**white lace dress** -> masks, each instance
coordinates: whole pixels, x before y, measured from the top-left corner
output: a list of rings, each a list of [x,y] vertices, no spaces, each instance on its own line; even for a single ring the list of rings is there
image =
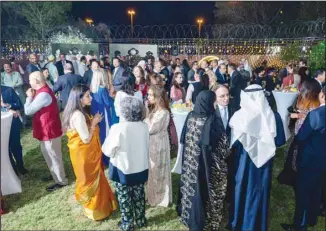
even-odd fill
[[[171,180],[170,157],[170,147],[168,131],[167,131],[170,119],[169,111],[164,109],[158,111],[150,118],[146,118],[145,121],[149,127],[150,140],[149,157],[149,176],[146,189],[147,196],[148,202],[151,206],[160,206],[167,207],[172,201],[172,184]]]

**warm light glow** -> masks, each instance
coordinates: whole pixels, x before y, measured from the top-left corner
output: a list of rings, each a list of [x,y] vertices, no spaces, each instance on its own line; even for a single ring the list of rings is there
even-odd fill
[[[204,19],[201,18],[197,19],[197,23],[200,24],[204,23],[203,22],[203,20]]]
[[[136,12],[133,10],[128,10],[128,14],[131,15],[135,15]]]
[[[90,26],[93,22],[94,21],[90,18],[87,18],[85,19],[86,23],[88,23]]]

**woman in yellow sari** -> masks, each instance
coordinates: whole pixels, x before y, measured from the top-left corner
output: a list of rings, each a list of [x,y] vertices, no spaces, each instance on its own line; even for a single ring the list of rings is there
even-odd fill
[[[68,102],[65,108],[63,116],[63,128],[67,130],[68,144],[72,164],[76,178],[76,186],[75,197],[77,201],[83,205],[84,209],[84,214],[89,218],[93,220],[101,220],[110,216],[113,211],[117,209],[117,204],[107,180],[104,174],[104,170],[102,162],[102,155],[98,124],[102,120],[103,116],[97,113],[92,119],[90,112],[90,105],[92,100],[89,89],[86,85],[79,84],[72,88],[69,97]]]

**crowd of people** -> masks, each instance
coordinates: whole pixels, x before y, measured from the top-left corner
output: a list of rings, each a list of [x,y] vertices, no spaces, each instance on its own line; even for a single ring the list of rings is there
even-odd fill
[[[325,216],[326,198],[325,112],[325,69],[319,69],[311,77],[305,60],[300,60],[299,64],[290,63],[280,70],[269,67],[267,61],[253,71],[246,60],[242,60],[238,66],[225,59],[220,60],[193,62],[191,67],[186,60],[142,60],[136,67],[128,67],[117,57],[112,58],[112,67],[106,58],[100,61],[81,57],[77,66],[60,54],[59,61],[51,54],[45,66],[41,68],[35,54],[31,54],[26,70],[13,62],[4,63],[1,75],[1,107],[14,114],[10,133],[9,152],[11,162],[16,174],[28,174],[23,161],[20,131],[22,124],[26,124],[26,117],[32,116],[33,137],[40,141],[41,150],[51,175],[41,180],[55,182],[45,189],[51,192],[68,185],[62,158],[62,147],[61,138],[64,133],[67,137],[71,162],[76,178],[74,199],[82,205],[85,216],[93,220],[101,220],[108,217],[119,208],[121,216],[119,227],[123,230],[133,230],[147,225],[145,205],[168,207],[172,202],[171,153],[180,142],[182,150],[182,170],[178,190],[177,211],[181,222],[190,230],[219,230],[223,216],[228,216],[228,230],[267,231],[273,160],[277,147],[283,146],[286,142],[282,120],[276,109],[275,99],[272,92],[276,89],[284,90],[297,89],[299,97],[290,109],[290,126],[293,131],[284,168],[278,177],[279,183],[291,186],[295,193],[296,207],[292,224],[281,224],[285,230],[306,230],[307,226],[316,226],[318,216]],[[179,142],[170,106],[179,103],[185,103],[194,109],[187,115]],[[21,74],[26,71],[29,75],[29,88],[25,94]],[[105,176],[106,169],[111,183],[111,187]]]

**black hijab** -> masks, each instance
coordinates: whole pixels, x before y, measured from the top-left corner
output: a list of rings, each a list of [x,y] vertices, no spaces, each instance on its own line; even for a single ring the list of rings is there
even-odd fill
[[[198,145],[201,150],[201,154],[196,157],[198,162],[199,168],[193,172],[198,178],[196,186],[200,196],[201,203],[198,204],[198,209],[205,211],[206,207],[205,206],[209,200],[211,187],[210,185],[214,179],[212,177],[212,165],[214,162],[214,152],[217,148],[218,142],[220,138],[224,131],[219,127],[218,119],[215,114],[214,101],[215,103],[215,96],[214,92],[207,90],[202,90],[198,95],[196,99],[194,110],[190,113],[189,113],[183,128],[180,143],[185,145],[186,136],[188,128],[187,129],[188,119],[192,117],[199,118],[207,118],[201,131],[200,137],[198,141]],[[182,166],[184,162],[185,148],[183,148]],[[180,203],[180,199],[178,199],[178,211],[180,214]],[[178,198],[182,198],[182,193],[179,189],[179,194]],[[201,224],[197,224],[194,220],[190,223],[195,223],[196,227]],[[182,174],[184,174],[184,170],[182,170]],[[204,227],[204,224],[201,226]]]
[[[189,116],[202,117],[200,118],[207,117],[207,120],[206,120],[202,130],[199,142],[199,146],[207,146],[211,151],[215,149],[218,140],[221,136],[223,131],[219,127],[218,120],[215,113],[214,103],[216,99],[216,96],[214,92],[207,90],[203,90],[197,96],[193,112],[189,113],[188,117],[184,126],[181,137],[181,143],[184,143],[186,134],[186,130],[187,122]]]
[[[213,114],[215,113],[214,103],[216,99],[216,96],[214,92],[208,90],[204,90],[199,93],[196,99],[193,114],[198,117],[208,117]]]

